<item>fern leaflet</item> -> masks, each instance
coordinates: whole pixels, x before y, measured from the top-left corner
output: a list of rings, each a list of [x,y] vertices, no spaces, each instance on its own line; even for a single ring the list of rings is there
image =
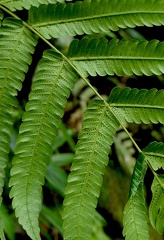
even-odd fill
[[[44,55],[38,66],[38,70],[36,74],[36,79],[33,84],[31,92],[29,96],[29,100],[26,106],[26,111],[23,116],[23,122],[20,128],[19,135],[17,141],[17,146],[15,151],[15,155],[13,159],[13,166],[11,172],[10,186],[12,186],[12,188],[9,196],[13,198],[13,205],[16,215],[19,219],[19,221],[30,237],[34,240],[40,239],[39,235],[38,218],[41,202],[41,186],[44,182],[44,177],[46,173],[46,168],[49,162],[49,159],[52,153],[52,147],[62,117],[64,113],[64,108],[71,90],[73,89],[75,82],[77,78],[77,74],[70,67],[61,57],[52,50],[44,51]]]
[[[162,175],[158,175],[158,178],[155,177],[152,186],[152,191],[153,195],[151,203],[149,209],[149,215],[150,221],[152,225],[160,234],[164,234],[164,174],[160,174]],[[160,179],[160,183],[159,181]]]
[[[159,169],[160,168],[164,169],[164,144],[160,142],[159,143],[157,142],[154,142],[150,143],[144,150],[143,148],[143,152],[147,161],[151,164],[152,167],[155,171]]]
[[[44,6],[40,6],[38,9],[34,7],[30,9],[29,23],[46,38],[48,39],[52,37],[56,38],[56,37],[68,35],[80,35],[85,33],[88,34],[103,32],[108,32],[110,29],[116,31],[120,28],[125,28],[129,27],[132,28],[138,26],[153,26],[153,24],[158,26],[164,24],[164,9],[163,0],[149,0],[148,2],[143,0],[124,0],[117,2],[118,1],[100,0],[85,0],[83,1],[78,1],[74,3],[55,5]]]
[[[108,101],[110,106],[120,119],[121,117],[123,122],[125,120],[128,122],[132,122],[139,123],[143,122],[147,124],[151,122],[156,123],[164,123],[164,90],[150,89],[152,90],[143,89],[139,90],[134,88],[135,89],[126,88],[122,89],[118,87],[117,87],[112,90],[112,91],[109,97],[109,101]]]
[[[13,119],[12,115],[13,107],[17,107],[17,101],[15,97],[17,94],[17,90],[20,90],[22,86],[22,81],[24,80],[25,74],[28,70],[28,67],[31,62],[31,55],[34,51],[34,48],[37,42],[36,38],[32,35],[30,31],[23,26],[21,21],[10,18],[6,18],[3,22],[3,24],[0,28],[0,137],[1,135],[0,144],[0,151],[1,155],[0,168],[0,196],[2,193],[2,189],[4,181],[4,169],[8,158],[10,139],[11,128],[13,124]]]
[[[143,184],[143,182],[147,167],[146,162],[142,153],[140,153],[136,163],[132,177],[130,191],[129,199],[125,207],[124,212],[123,222],[124,226],[123,233],[125,237],[126,235],[126,240],[132,240],[130,239],[137,240],[147,240],[149,239],[148,228],[148,221],[146,213],[146,205],[144,197]]]
[[[164,71],[164,42],[160,42],[157,40],[148,41],[144,40],[140,41],[135,39],[129,40],[124,39],[120,41],[117,39],[113,39],[108,42],[105,38],[99,39],[97,38],[89,39],[86,37],[80,41],[76,40],[72,41],[69,49],[68,56],[71,60],[82,73],[86,76],[90,75],[93,76],[100,75],[100,76],[117,74],[119,76],[136,74],[137,75],[153,75],[151,74],[161,75]]]
[[[35,6],[37,7],[41,4],[47,4],[51,3],[55,4],[57,2],[64,2],[64,0],[34,0],[36,1],[30,0],[12,0],[14,1],[8,0],[0,0],[0,4],[6,7],[12,11],[18,10],[22,10],[23,8],[28,9],[30,9],[31,6]]]
[[[119,126],[119,124],[117,120],[109,110],[102,100],[94,100],[90,102],[89,106],[84,115],[83,127],[80,133],[79,137],[80,139],[78,143],[73,164],[71,168],[71,172],[68,178],[68,184],[65,191],[66,195],[64,202],[64,206],[63,216],[64,222],[63,226],[64,230],[64,235],[65,239],[78,239],[83,240],[90,239],[91,232],[92,226],[94,219],[95,213],[95,209],[97,202],[97,198],[100,192],[100,188],[102,184],[103,177],[101,176],[104,174],[105,168],[108,162],[108,158],[109,148],[113,141],[113,137],[115,133]]]

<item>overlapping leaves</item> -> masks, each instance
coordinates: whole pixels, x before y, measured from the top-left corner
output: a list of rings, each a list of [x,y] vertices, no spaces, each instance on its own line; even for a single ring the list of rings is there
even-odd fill
[[[149,239],[148,228],[148,218],[146,214],[146,205],[145,201],[144,194],[143,182],[147,167],[147,164],[144,158],[144,155],[140,153],[136,163],[132,177],[130,191],[129,198],[124,210],[124,215],[123,222],[124,226],[123,233],[125,237],[126,235],[126,240],[132,240],[130,239],[139,240],[147,240]]]
[[[151,143],[144,149],[143,150],[145,156],[147,161],[151,164],[151,166],[155,171],[161,168],[162,169],[164,169],[164,144],[160,142],[159,143],[157,142],[153,142]]]
[[[52,150],[52,145],[57,132],[67,99],[77,77],[76,73],[69,64],[74,65],[74,69],[84,77],[90,75],[94,76],[98,74],[102,76],[115,74],[120,75],[150,75],[154,74],[159,75],[164,73],[164,43],[159,41],[113,40],[108,43],[105,39],[96,39],[90,40],[85,38],[81,41],[73,41],[69,50],[67,62],[59,55],[52,51],[46,51],[39,64],[37,74],[29,98],[17,142],[11,175],[10,185],[12,189],[10,195],[13,199],[13,206],[21,224],[33,240],[39,240],[38,216],[41,203],[41,187],[44,183],[44,177]],[[108,161],[108,152],[118,126],[126,122],[145,123],[164,123],[164,91],[150,90],[140,90],[127,88],[123,89],[115,88],[110,95],[108,104],[103,101],[95,100],[91,102],[88,109],[85,113],[83,127],[77,147],[75,158],[66,191],[65,207],[63,215],[64,221],[65,239],[89,239],[95,210],[105,168]],[[164,7],[163,0],[150,1],[136,0],[131,1],[127,0],[118,1],[98,0],[87,0],[66,4],[58,4],[56,0],[16,0],[12,1],[6,0],[0,0],[0,5],[8,8],[12,11],[23,9],[28,9],[33,6],[30,11],[28,23],[46,38],[56,37],[60,36],[97,33],[112,30],[116,31],[120,28],[158,25],[164,24]],[[0,79],[2,83],[0,87],[0,129],[2,136],[0,146],[2,158],[0,170],[1,180],[0,184],[2,188],[3,182],[5,162],[9,151],[10,131],[13,122],[11,117],[12,107],[17,105],[15,98],[16,93],[21,87],[21,82],[24,78],[24,73],[28,71],[28,66],[31,62],[31,53],[33,53],[36,42],[34,35],[24,27],[20,21],[6,18],[0,31],[1,36],[0,43]],[[163,146],[154,143],[147,147],[139,157],[132,179],[130,198],[125,209],[125,226],[124,233],[128,238],[141,239],[147,240],[148,236],[143,189],[143,179],[146,167],[144,160],[148,161],[154,170],[163,167],[161,156],[163,157]],[[153,199],[150,208],[150,218],[153,226],[162,234],[163,224],[161,220],[163,215],[163,196],[163,181],[160,177],[155,179],[152,187]],[[0,11],[0,19],[4,18]],[[140,230],[140,222],[144,228]]]
[[[152,186],[152,192],[153,194],[151,203],[149,209],[149,215],[150,221],[152,225],[160,234],[164,234],[164,174],[161,174],[154,178]]]

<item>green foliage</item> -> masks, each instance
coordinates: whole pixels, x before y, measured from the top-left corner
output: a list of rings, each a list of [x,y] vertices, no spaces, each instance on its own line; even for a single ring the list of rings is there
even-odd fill
[[[127,123],[145,124],[154,123],[164,124],[164,90],[150,89],[113,88],[107,101],[95,88],[86,77],[110,75],[122,76],[141,75],[162,75],[164,71],[164,42],[131,39],[113,39],[108,42],[109,36],[114,36],[108,31],[118,31],[127,27],[164,25],[164,7],[163,0],[132,0],[111,1],[105,0],[87,0],[70,3],[54,0],[17,0],[13,1],[5,0],[0,0],[0,138],[0,192],[2,196],[5,176],[5,168],[8,161],[11,134],[14,123],[14,109],[18,108],[17,94],[22,88],[22,84],[31,64],[33,54],[39,38],[46,43],[50,49],[44,51],[40,60],[37,64],[29,96],[22,119],[13,156],[9,182],[12,205],[19,222],[32,240],[40,240],[39,215],[45,224],[54,224],[66,240],[81,239],[90,239],[92,234],[97,204],[104,173],[108,162],[108,157],[116,132],[121,127],[126,133],[139,152],[139,157],[136,162],[132,177],[129,198],[124,210],[124,227],[123,232],[127,240],[135,239],[140,240],[149,239],[144,188],[144,178],[148,166],[154,175],[152,187],[152,198],[149,210],[149,218],[152,225],[162,235],[164,231],[164,213],[163,194],[164,188],[163,175],[155,171],[163,169],[164,145],[155,141],[142,150],[128,131]],[[65,109],[67,105],[67,101],[79,76],[93,92],[89,96],[90,102],[84,114],[82,129],[79,134],[79,140],[75,149],[75,143],[64,124],[60,126],[64,136],[54,145]],[[42,188],[46,178],[46,183],[63,197],[65,196],[63,215],[63,230],[61,224],[61,214],[54,213],[43,204],[42,208]],[[72,162],[72,155],[65,155],[59,165],[51,159],[53,152],[61,146],[64,142],[68,142],[69,147],[75,154],[65,193],[66,177],[65,171],[58,166]],[[56,47],[54,38],[62,36],[73,36],[85,34],[81,41],[76,39],[71,42],[69,49],[59,51]],[[27,8],[28,16],[27,22],[22,21],[13,11]],[[11,240],[13,235],[3,223],[0,227],[0,237],[5,240],[4,230]],[[102,222],[98,221],[99,235],[102,230]],[[7,216],[5,209],[1,215]],[[5,13],[13,17],[8,18]],[[85,36],[93,33],[91,37]],[[52,39],[51,43],[46,39]],[[104,239],[107,237],[102,234]]]
[[[153,195],[152,200],[150,205],[149,210],[150,221],[153,227],[158,230],[159,233],[163,234],[164,232],[164,223],[163,218],[164,220],[164,208],[163,204],[164,200],[164,175],[162,174],[155,178],[154,179],[152,186],[152,191]]]
[[[9,147],[10,140],[11,128],[13,124],[13,120],[12,116],[13,108],[17,106],[17,100],[15,97],[17,94],[17,90],[20,90],[22,86],[22,81],[24,80],[25,74],[28,70],[28,66],[32,61],[31,54],[34,52],[35,46],[37,42],[35,37],[28,29],[23,26],[21,21],[9,18],[7,18],[3,21],[3,25],[0,29],[0,64],[1,68],[0,75],[0,111],[0,133],[1,137],[0,148],[1,155],[0,174],[0,192],[2,195],[2,190],[4,178],[4,171],[10,148]]]
[[[147,160],[151,165],[151,166],[155,171],[161,168],[164,169],[164,152],[163,143],[159,142],[160,143],[154,142],[151,143],[144,149],[143,150],[145,156]]]
[[[13,240],[15,239],[14,234],[14,227],[11,216],[8,212],[4,205],[2,204],[0,208],[0,220],[1,218],[0,225],[1,226],[0,229],[1,227],[0,233],[0,237],[2,240],[4,236],[4,240],[5,238],[3,233],[3,229],[5,230],[6,234],[7,235],[9,239]]]
[[[100,187],[102,184],[102,175],[104,174],[105,168],[108,162],[109,147],[113,141],[112,137],[115,133],[119,126],[119,124],[115,117],[109,112],[106,105],[100,100],[95,100],[90,103],[87,111],[85,112],[83,124],[83,129],[79,136],[80,139],[77,146],[74,161],[71,168],[72,171],[68,179],[68,185],[65,192],[66,196],[64,203],[65,208],[63,213],[65,234],[65,239],[89,239],[91,232],[91,227],[93,223],[95,215],[95,208],[97,204],[97,198],[100,192]],[[112,125],[107,125],[109,121]]]
[[[132,89],[128,88],[122,89],[118,88],[114,88],[109,97],[109,103],[115,113],[116,114],[123,120],[125,118],[126,122],[130,122],[140,123],[142,122],[147,124],[151,122],[156,123],[161,122],[159,123],[164,123],[164,101],[163,103],[164,95],[164,90],[158,91],[155,89],[148,90],[144,89],[139,90],[137,89]]]
[[[156,40],[148,41],[144,40],[140,41],[133,39],[129,41],[124,39],[120,41],[117,39],[113,39],[109,42],[105,39],[93,39],[83,38],[80,42],[77,40],[72,41],[68,54],[69,57],[80,71],[86,75],[96,76],[97,74],[101,76],[108,75],[112,75],[116,74],[120,76],[126,75],[130,75],[134,74],[139,75],[145,74],[146,75],[153,75],[151,74],[161,75],[164,71],[164,64],[161,60],[163,56],[164,43]]]
[[[12,11],[19,10],[24,9],[22,8],[29,9],[30,9],[31,6],[35,6],[37,7],[41,4],[46,4],[53,3],[53,4],[57,2],[64,2],[61,0],[34,0],[36,1],[30,0],[12,0],[14,1],[8,0],[0,0],[0,4],[4,5],[6,7]]]
[[[130,191],[129,199],[124,210],[124,217],[123,221],[125,226],[124,229],[123,233],[126,237],[127,240],[132,239],[137,239],[135,240],[144,239],[149,239],[148,230],[148,219],[146,215],[146,207],[143,190],[143,182],[146,170],[146,164],[144,160],[144,155],[140,154],[138,159],[137,160],[132,177]]]
[[[66,104],[66,97],[67,99],[73,86],[77,76],[67,64],[59,58],[53,50],[49,50],[44,53],[42,60],[39,62],[37,72],[35,78],[36,78],[32,86],[32,91],[29,97],[29,100],[26,106],[26,110],[23,116],[23,122],[19,131],[19,136],[17,140],[17,146],[15,150],[15,156],[13,160],[13,167],[11,171],[11,175],[10,186],[13,186],[9,195],[13,198],[13,205],[16,212],[16,216],[19,216],[19,221],[27,232],[31,232],[30,236],[33,239],[39,239],[38,217],[41,204],[41,186],[44,182],[44,178],[50,157],[52,154],[52,146],[59,127],[61,118],[63,115],[63,110]],[[19,180],[19,179],[21,179],[21,186]],[[34,222],[34,215],[36,220]]]
[[[147,1],[139,0],[140,1],[134,0],[129,2],[129,0],[122,0],[118,5],[117,1],[99,0],[86,0],[82,1],[78,1],[74,3],[57,5],[50,5],[46,7],[42,5],[38,8],[31,8],[29,14],[29,24],[31,25],[46,38],[56,37],[69,35],[73,36],[78,34],[79,35],[85,33],[87,34],[103,32],[108,32],[110,28],[113,31],[117,31],[120,27],[122,28],[140,26],[147,26],[158,25],[164,24],[164,9],[163,0],[156,1],[152,0],[148,2]]]

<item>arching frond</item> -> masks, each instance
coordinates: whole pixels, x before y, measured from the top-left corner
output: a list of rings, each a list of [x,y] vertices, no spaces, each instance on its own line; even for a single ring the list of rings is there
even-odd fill
[[[164,234],[164,174],[160,174],[162,175],[158,175],[158,179],[157,177],[154,178],[151,190],[153,195],[151,203],[149,209],[149,215],[150,221],[152,225],[160,234]]]
[[[64,2],[64,0],[11,0],[13,1],[9,0],[0,0],[0,4],[6,7],[12,11],[18,10],[22,10],[23,8],[28,9],[30,9],[31,6],[35,6],[37,7],[41,4],[50,4],[48,3],[55,4],[57,2]]]
[[[125,207],[124,212],[123,223],[124,227],[123,232],[124,236],[126,236],[126,240],[132,240],[130,239],[137,240],[147,240],[149,239],[148,228],[148,219],[146,213],[146,206],[143,189],[143,182],[146,171],[146,161],[144,160],[144,156],[141,152],[137,160],[132,177],[130,191],[129,199]]]
[[[19,135],[15,152],[15,156],[13,159],[13,166],[11,172],[10,186],[12,186],[12,188],[9,196],[13,198],[13,205],[16,215],[19,219],[19,221],[30,237],[34,240],[40,239],[39,234],[38,219],[41,202],[41,186],[44,182],[44,177],[46,173],[46,168],[49,162],[50,157],[52,153],[52,147],[62,117],[64,113],[64,108],[71,90],[73,89],[77,76],[77,75],[67,63],[57,54],[53,50],[49,50],[44,53],[42,60],[40,61],[36,75],[36,79],[32,86],[32,90],[29,96],[29,101],[26,106],[26,111],[23,116],[23,122],[20,128]]]
[[[22,81],[24,80],[25,74],[28,70],[28,67],[32,60],[31,55],[34,51],[34,48],[37,42],[36,38],[32,35],[30,31],[23,26],[21,21],[10,18],[6,18],[3,22],[3,24],[0,28],[0,196],[2,193],[2,189],[4,181],[4,170],[8,157],[10,140],[11,128],[13,123],[13,119],[12,115],[13,107],[17,107],[17,101],[15,97],[17,94],[17,90],[20,90],[22,86]]]
[[[99,195],[103,179],[102,175],[104,174],[105,168],[108,162],[108,158],[109,148],[113,141],[113,137],[115,133],[119,126],[119,124],[117,120],[109,110],[102,100],[94,100],[90,102],[89,106],[84,115],[83,127],[81,132],[79,136],[80,139],[77,145],[74,162],[71,168],[71,173],[68,178],[68,184],[65,191],[66,195],[64,202],[64,207],[63,216],[64,222],[63,226],[64,230],[64,239],[78,239],[83,240],[90,239],[91,232],[92,226],[94,220],[95,212],[95,208],[97,204],[97,199]]]
[[[151,164],[152,167],[155,171],[159,169],[159,168],[163,168],[164,170],[164,144],[161,142],[154,142],[150,143],[144,150],[143,148],[143,152],[147,161]]]
[[[69,50],[68,55],[71,60],[82,73],[87,76],[88,74],[92,76],[96,76],[97,74],[101,76],[108,75],[112,75],[116,74],[121,76],[126,75],[130,75],[134,74],[139,75],[154,75],[152,74],[161,75],[164,71],[164,42],[160,42],[157,40],[148,41],[144,40],[140,41],[135,39],[129,40],[130,41],[124,39],[120,41],[117,39],[113,39],[108,42],[105,38],[101,39],[96,38],[92,39],[84,38],[81,41],[75,40],[71,43]]]
[[[118,87],[117,87],[112,90],[112,91],[109,97],[109,101],[108,101],[110,106],[120,119],[121,118],[123,122],[125,118],[126,122],[132,122],[139,123],[143,122],[147,124],[151,122],[156,123],[164,123],[164,90],[150,89],[152,90],[143,89],[139,90],[135,88],[134,89],[128,88],[129,87],[123,89]]]
[[[123,0],[119,1],[99,0],[86,0],[82,1],[78,1],[74,3],[65,4],[57,6],[55,5],[44,6],[40,6],[39,9],[33,7],[30,11],[29,20],[29,24],[33,26],[37,30],[46,38],[62,36],[67,35],[87,34],[103,32],[108,32],[110,29],[116,31],[120,28],[132,27],[139,26],[151,26],[156,25],[158,26],[164,24],[164,9],[163,0],[149,0],[148,2],[143,0]]]

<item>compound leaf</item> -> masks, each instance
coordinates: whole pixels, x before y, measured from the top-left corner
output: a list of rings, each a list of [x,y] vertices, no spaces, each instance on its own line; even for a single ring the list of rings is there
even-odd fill
[[[64,222],[63,226],[64,230],[64,235],[65,239],[71,239],[73,240],[78,239],[83,240],[90,239],[90,237],[95,215],[95,208],[97,204],[97,199],[99,195],[103,179],[102,175],[104,174],[105,168],[108,162],[108,158],[109,148],[113,141],[113,138],[119,126],[119,123],[112,113],[110,112],[108,108],[103,101],[99,100],[94,100],[90,102],[89,106],[84,115],[83,127],[80,133],[79,137],[80,139],[77,145],[74,161],[71,168],[71,172],[68,178],[68,184],[65,191],[66,195],[64,202],[64,207],[63,216]]]
[[[161,75],[164,71],[164,42],[160,42],[157,40],[145,41],[147,40],[138,40],[134,39],[130,40],[123,39],[119,41],[118,39],[113,39],[109,42],[104,38],[99,39],[97,38],[90,39],[86,37],[81,40],[73,40],[69,48],[68,56],[78,69],[86,76],[90,75],[93,76],[99,75],[102,76],[108,75],[112,75],[116,74],[120,76],[136,74],[137,75],[154,75],[152,74]]]
[[[57,2],[64,2],[64,0],[11,0],[13,1],[9,0],[0,0],[0,4],[6,7],[12,11],[18,10],[22,10],[23,8],[28,9],[30,9],[31,6],[35,6],[37,7],[41,4],[51,4],[49,3],[55,4]]]
[[[141,152],[136,163],[132,177],[130,191],[129,198],[124,210],[123,225],[124,225],[123,234],[125,237],[126,235],[126,240],[132,240],[130,239],[137,240],[147,240],[149,239],[148,228],[148,219],[146,213],[146,205],[144,195],[143,182],[147,167],[146,160],[145,162],[144,156]]]
[[[15,150],[15,155],[13,159],[13,165],[11,172],[10,186],[12,186],[12,188],[9,196],[13,198],[13,205],[16,215],[19,219],[19,221],[30,237],[34,240],[40,240],[38,222],[38,218],[41,205],[41,187],[44,183],[44,177],[46,173],[46,168],[49,162],[52,152],[52,148],[57,131],[64,113],[64,108],[66,104],[67,100],[77,78],[77,74],[72,69],[61,57],[52,50],[48,50],[44,52],[43,57],[39,63],[38,68],[29,98],[23,118],[23,122],[20,127],[19,134],[17,141],[17,146]]]
[[[126,28],[128,27],[133,28],[137,26],[151,26],[156,25],[158,26],[164,24],[164,7],[163,0],[151,0],[147,1],[141,0],[123,0],[119,1],[99,0],[86,0],[73,3],[54,5],[41,5],[38,9],[34,7],[30,9],[29,19],[29,23],[46,38],[50,38],[52,37],[56,38],[60,36],[73,35],[89,34],[103,32],[109,32],[109,30],[117,31],[120,28]]]
[[[31,33],[29,30],[24,27],[21,21],[10,18],[6,18],[0,28],[0,155],[1,153],[0,160],[0,195],[2,194],[2,190],[4,182],[4,170],[8,158],[8,154],[10,150],[10,138],[11,130],[13,123],[13,107],[17,107],[17,100],[15,96],[17,95],[17,91],[21,89],[23,81],[25,77],[25,73],[27,72],[32,59],[31,55],[34,51],[37,40]]]
[[[139,90],[135,88],[134,89],[128,88],[130,87],[122,88],[117,87],[112,90],[112,91],[109,97],[109,105],[119,118],[128,122],[142,123],[140,122],[142,122],[147,124],[151,122],[154,123],[164,123],[164,90],[150,89],[151,90],[143,89]]]

